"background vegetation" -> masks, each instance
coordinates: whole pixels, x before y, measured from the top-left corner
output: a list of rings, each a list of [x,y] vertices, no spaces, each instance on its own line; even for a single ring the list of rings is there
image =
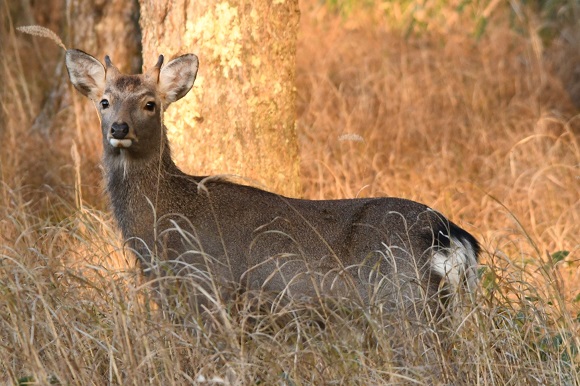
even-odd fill
[[[62,53],[50,44],[15,34],[14,26],[36,22],[50,27],[51,17],[29,7],[16,7],[13,2],[2,1],[2,54],[0,186],[0,384],[286,384],[497,384],[502,385],[579,384],[579,341],[580,159],[578,110],[580,103],[580,7],[576,1],[441,1],[331,1],[303,0],[297,63],[297,111],[303,195],[311,199],[386,195],[410,198],[432,205],[478,237],[484,247],[480,286],[471,311],[452,321],[444,344],[431,344],[427,350],[421,342],[440,338],[424,325],[383,331],[378,316],[363,310],[307,309],[289,308],[256,314],[241,303],[236,309],[224,309],[216,329],[182,328],[153,303],[132,257],[123,253],[122,243],[101,191],[97,165],[89,176],[79,172],[87,155],[72,148],[64,167],[50,156],[64,145],[48,136],[30,134]],[[402,347],[392,343],[396,334],[407,342]],[[311,322],[313,315],[326,322],[325,328]],[[59,114],[70,114],[73,105],[64,105]]]

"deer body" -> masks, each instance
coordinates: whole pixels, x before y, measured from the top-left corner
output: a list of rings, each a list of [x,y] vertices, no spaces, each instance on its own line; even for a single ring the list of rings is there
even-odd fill
[[[203,284],[214,280],[224,289],[231,287],[280,293],[301,297],[339,296],[359,299],[363,304],[397,302],[395,286],[413,283],[431,298],[438,293],[441,281],[445,279],[451,289],[465,283],[473,285],[479,245],[473,237],[438,213],[422,204],[398,198],[376,198],[315,201],[288,198],[255,188],[237,184],[215,177],[198,177],[186,175],[173,163],[162,117],[164,109],[171,103],[185,95],[192,86],[197,70],[197,58],[191,54],[178,57],[162,68],[162,56],[154,68],[142,75],[123,75],[115,68],[106,56],[106,67],[89,55],[77,50],[68,50],[66,58],[70,79],[77,89],[95,102],[101,118],[104,152],[103,159],[107,189],[117,221],[127,243],[143,263],[146,272],[197,277]]]

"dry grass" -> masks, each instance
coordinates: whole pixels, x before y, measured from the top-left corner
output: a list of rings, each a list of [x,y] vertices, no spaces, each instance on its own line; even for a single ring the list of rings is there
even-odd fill
[[[5,1],[2,5],[3,36],[1,117],[0,198],[0,383],[71,384],[296,384],[496,384],[500,385],[579,384],[579,332],[580,150],[577,110],[567,90],[578,89],[574,70],[580,62],[578,27],[568,30],[566,39],[544,47],[533,20],[523,24],[523,33],[508,24],[508,10],[497,9],[481,39],[475,40],[464,22],[405,37],[372,8],[345,19],[313,1],[304,1],[298,56],[298,118],[305,196],[314,198],[390,195],[415,199],[435,207],[478,237],[484,248],[481,286],[474,308],[452,321],[444,344],[422,345],[440,338],[429,325],[409,327],[397,314],[380,324],[381,315],[351,307],[309,307],[300,303],[258,313],[241,300],[234,308],[222,308],[212,329],[182,327],[151,301],[149,286],[142,282],[131,256],[123,256],[121,240],[101,197],[98,180],[80,176],[94,161],[92,153],[76,163],[70,155],[70,143],[29,132],[44,96],[48,71],[27,56],[37,44],[12,33]],[[37,54],[51,64],[58,58],[42,49]],[[326,323],[312,323],[313,317]]]

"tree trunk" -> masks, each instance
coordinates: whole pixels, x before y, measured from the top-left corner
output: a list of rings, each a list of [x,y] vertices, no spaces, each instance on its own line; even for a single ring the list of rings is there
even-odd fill
[[[301,194],[299,178],[299,160],[295,127],[295,60],[299,13],[297,0],[211,0],[200,2],[181,0],[151,2],[140,0],[144,66],[153,67],[159,54],[164,54],[167,60],[174,56],[190,52],[196,54],[200,60],[200,69],[193,91],[182,101],[168,109],[165,120],[173,146],[174,159],[179,166],[191,174],[234,174],[249,178],[248,183],[267,188],[282,194],[297,196]]]

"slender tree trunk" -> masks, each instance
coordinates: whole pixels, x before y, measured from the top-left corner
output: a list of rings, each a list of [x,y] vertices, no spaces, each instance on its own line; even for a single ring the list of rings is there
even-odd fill
[[[159,54],[164,54],[167,59],[188,52],[196,53],[200,60],[200,68],[194,90],[181,102],[169,108],[166,114],[166,122],[173,145],[174,159],[180,167],[192,174],[234,174],[249,178],[249,182],[286,195],[297,196],[301,194],[299,179],[299,160],[295,127],[295,60],[299,13],[298,0],[210,0],[206,1],[168,0],[150,1],[140,0],[144,61],[145,68],[154,65]]]

